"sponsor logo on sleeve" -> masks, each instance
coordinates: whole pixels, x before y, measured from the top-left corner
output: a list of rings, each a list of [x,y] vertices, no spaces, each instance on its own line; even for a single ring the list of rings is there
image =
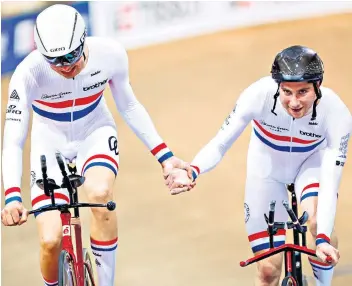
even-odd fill
[[[9,105],[6,112],[8,114],[15,114],[19,115],[23,112],[19,110],[18,110],[16,106],[17,105]]]
[[[19,101],[20,99],[20,98],[16,90],[14,89],[11,94],[10,96],[10,100],[15,101]]]
[[[237,105],[238,104],[236,104],[233,109],[231,113],[228,115],[223,124],[221,128],[222,130],[226,129],[224,128],[230,124],[230,123],[229,121],[234,113],[235,113]]]

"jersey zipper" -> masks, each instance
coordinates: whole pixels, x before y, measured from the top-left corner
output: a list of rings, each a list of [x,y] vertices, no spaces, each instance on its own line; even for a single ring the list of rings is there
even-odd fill
[[[290,143],[289,160],[289,169],[288,167],[289,173],[292,167],[292,158],[293,154],[292,156],[293,135],[294,131],[293,133],[293,127],[294,119],[292,116],[290,119]]]
[[[73,79],[74,83],[74,92],[72,94],[73,98],[73,102],[71,110],[71,143],[73,140],[74,128],[73,123],[74,125],[73,116],[75,104],[75,99],[76,99],[75,95],[77,91],[77,81],[74,77]]]

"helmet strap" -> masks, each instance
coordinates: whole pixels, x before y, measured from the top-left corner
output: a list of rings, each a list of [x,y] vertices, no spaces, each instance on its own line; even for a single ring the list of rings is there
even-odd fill
[[[278,85],[278,88],[274,96],[274,102],[273,107],[271,111],[273,114],[277,116],[277,113],[274,112],[276,111],[274,111],[276,107],[277,99],[279,95],[280,82]]]
[[[313,104],[313,111],[311,121],[314,121],[315,120],[317,115],[316,108],[318,100],[322,97],[321,91],[319,87],[318,89],[317,82],[314,82],[313,84],[316,96],[316,98]]]
[[[86,57],[85,52],[83,52],[84,62],[86,61]]]

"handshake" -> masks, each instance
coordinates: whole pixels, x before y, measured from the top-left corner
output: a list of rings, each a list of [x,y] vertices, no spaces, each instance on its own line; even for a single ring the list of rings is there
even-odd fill
[[[196,184],[195,179],[193,175],[194,172],[190,164],[185,162],[180,159],[176,157],[172,157],[162,163],[163,172],[165,183],[169,189],[172,195],[176,195],[186,191],[190,191]]]

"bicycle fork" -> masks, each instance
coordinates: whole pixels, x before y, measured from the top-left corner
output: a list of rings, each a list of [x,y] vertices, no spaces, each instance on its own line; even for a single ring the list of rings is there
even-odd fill
[[[85,282],[85,278],[86,279],[84,270],[86,269],[88,273],[91,284],[89,285],[95,286],[95,283],[93,274],[92,270],[85,260],[85,258],[83,252],[83,248],[81,232],[81,222],[79,217],[73,217],[71,220],[71,225],[73,225],[75,230],[76,253],[77,262],[76,266],[76,270],[78,274],[77,279],[83,284],[77,284],[83,286]]]
[[[68,251],[70,255],[73,260],[75,267],[75,272],[77,281],[77,285],[84,285],[84,266],[82,249],[81,236],[81,227],[79,221],[76,220],[71,223],[71,214],[68,210],[64,211],[60,214],[62,222],[62,249]],[[74,227],[76,243],[76,251],[77,255],[75,255],[74,248],[72,242],[72,237],[71,230],[72,224]]]
[[[298,282],[300,286],[303,282],[302,267],[302,262],[301,253],[296,251],[293,254],[292,260],[293,268],[293,275],[298,278],[297,279],[297,283]],[[297,197],[295,192],[291,192],[291,201],[292,209],[295,215],[297,216],[298,212],[297,201]],[[300,242],[300,233],[296,230],[294,228],[293,235],[293,240],[295,245],[301,245]],[[306,247],[305,234],[305,233],[302,233],[302,246]]]

